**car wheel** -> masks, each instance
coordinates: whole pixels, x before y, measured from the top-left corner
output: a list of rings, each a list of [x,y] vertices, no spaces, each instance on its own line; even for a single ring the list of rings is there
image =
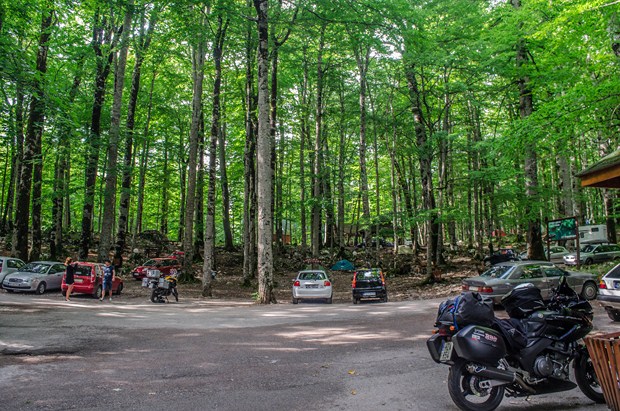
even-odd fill
[[[593,264],[593,260],[590,258],[589,258],[585,260],[585,265],[589,265]]]
[[[380,300],[385,303],[386,303],[388,302],[388,298],[387,294]]]
[[[61,290],[62,297],[63,296],[67,297],[66,296],[67,290]]]
[[[353,303],[355,304],[359,304],[360,300],[359,298],[353,298]]]
[[[583,285],[583,288],[581,294],[582,297],[587,300],[591,300],[595,299],[597,295],[598,289],[595,284],[591,282],[588,282]]]
[[[122,283],[120,283],[115,294],[117,295],[121,295],[122,289],[123,291],[124,284]]]
[[[102,287],[100,284],[95,290],[93,297],[98,299],[102,298]]]
[[[620,322],[620,311],[616,310],[608,310],[607,313],[609,317],[612,321],[619,322]]]
[[[13,293],[15,291],[13,290],[7,289],[6,291],[9,293]]]
[[[328,304],[332,304],[333,299],[332,298],[332,297],[328,298],[326,300],[327,305]]]
[[[294,304],[298,304],[299,302],[299,300],[295,298],[292,298],[292,303]]]
[[[44,282],[40,282],[35,291],[37,293],[35,294],[41,295],[45,292],[46,288],[46,283]]]

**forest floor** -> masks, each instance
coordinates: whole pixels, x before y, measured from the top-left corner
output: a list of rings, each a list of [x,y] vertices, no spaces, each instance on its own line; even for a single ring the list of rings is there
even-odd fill
[[[455,257],[437,272],[440,278],[431,284],[425,284],[425,268],[415,255],[394,255],[387,251],[381,251],[379,256],[373,255],[374,259],[381,262],[373,264],[367,263],[353,253],[348,255],[356,267],[381,267],[386,275],[386,284],[390,301],[413,300],[452,296],[460,293],[462,279],[478,275],[480,268],[480,263],[468,257]],[[243,256],[241,252],[221,252],[216,253],[217,275],[212,284],[213,299],[252,301],[258,287],[255,280],[250,287],[243,287]],[[274,261],[274,280],[275,296],[278,303],[291,303],[291,285],[298,271],[310,267],[297,253],[292,252],[281,256]],[[336,258],[326,257],[324,266],[333,284],[334,290],[333,303],[350,303],[352,271],[332,271],[328,269]],[[123,296],[131,298],[143,298],[149,294],[147,290],[141,287],[141,281],[134,280],[128,272],[132,267],[125,266],[124,271],[124,287]],[[202,284],[198,281],[194,283],[180,283],[178,289],[181,298],[201,298]],[[198,263],[195,267],[196,272],[201,272],[201,267]]]

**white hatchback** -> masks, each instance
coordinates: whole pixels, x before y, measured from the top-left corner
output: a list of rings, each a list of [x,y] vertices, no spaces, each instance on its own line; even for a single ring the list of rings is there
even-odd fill
[[[599,291],[597,299],[599,303],[606,311],[609,317],[614,321],[620,321],[620,264],[618,264],[607,273],[601,280],[599,284]]]
[[[297,304],[302,299],[323,299],[329,304],[331,304],[333,296],[332,284],[324,270],[305,270],[304,271],[300,271],[294,281],[292,288],[292,300],[293,304]]]

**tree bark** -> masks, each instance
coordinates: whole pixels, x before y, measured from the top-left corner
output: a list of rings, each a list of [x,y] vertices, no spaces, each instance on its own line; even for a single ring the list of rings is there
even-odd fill
[[[116,62],[114,92],[111,116],[111,121],[108,145],[107,150],[107,168],[105,180],[105,184],[103,210],[103,217],[98,254],[98,261],[103,262],[109,259],[113,236],[113,229],[115,221],[116,211],[116,194],[118,175],[118,146],[120,138],[120,128],[122,101],[129,43],[129,33],[131,32],[132,24],[133,9],[134,5],[133,0],[127,1],[120,42],[120,49],[116,58]]]
[[[257,146],[257,193],[258,227],[257,237],[258,251],[257,255],[258,275],[258,301],[263,304],[275,303],[276,301],[273,291],[273,256],[272,237],[273,233],[272,210],[272,197],[273,179],[271,163],[271,141],[269,117],[269,102],[268,43],[269,39],[268,22],[268,0],[253,0],[257,15],[258,41],[258,123]]]
[[[79,259],[84,261],[88,259],[89,252],[92,241],[92,234],[94,215],[94,203],[99,157],[99,151],[101,144],[101,116],[105,97],[106,83],[114,56],[113,50],[115,45],[111,40],[112,35],[110,28],[106,26],[106,20],[102,18],[97,10],[95,15],[92,45],[96,55],[97,64],[93,104],[90,128],[86,142],[88,149],[86,161],[85,180],[84,189],[85,189],[82,215],[81,236],[79,254]],[[107,43],[111,45],[106,56],[103,55],[102,46]]]
[[[206,221],[204,237],[204,258],[202,278],[203,284],[202,297],[212,297],[212,272],[216,270],[215,261],[215,205],[216,184],[217,176],[216,171],[217,145],[218,141],[221,137],[221,100],[220,96],[221,90],[223,49],[224,42],[229,22],[228,18],[224,21],[221,15],[217,15],[217,30],[213,47],[213,59],[215,67],[212,101],[212,111],[211,128],[209,150],[209,160],[208,173],[209,177],[206,210]]]
[[[38,182],[39,186],[34,190],[32,199],[36,206],[33,210],[33,237],[38,236],[39,246],[38,251],[33,247],[33,255],[37,258],[40,251],[40,207],[41,155],[41,138],[43,131],[45,119],[45,100],[44,81],[47,70],[47,57],[51,33],[50,28],[52,24],[54,13],[53,9],[48,9],[43,11],[41,22],[36,65],[36,74],[31,82],[33,91],[30,103],[30,111],[24,145],[25,145],[18,189],[16,207],[17,211],[15,220],[16,238],[13,251],[20,259],[29,260],[28,248],[29,236],[28,228],[31,193],[33,177],[33,163],[38,163],[35,178],[39,178]]]
[[[321,221],[322,209],[321,205],[322,199],[321,184],[322,168],[321,159],[323,115],[323,92],[324,82],[323,53],[325,38],[326,25],[324,23],[321,28],[317,58],[317,85],[315,125],[314,158],[313,163],[314,170],[313,181],[313,188],[311,238],[312,257],[316,259],[319,255],[321,244]]]
[[[184,263],[182,273],[182,280],[190,281],[194,281],[194,274],[192,266],[194,255],[193,243],[197,172],[200,131],[202,128],[200,123],[203,119],[202,110],[202,103],[206,39],[204,36],[199,36],[196,43],[192,45],[192,69],[193,85],[192,118],[189,142],[189,155],[187,167],[187,186],[185,204],[185,211],[183,245],[183,250],[185,254]],[[204,27],[204,23],[201,21],[200,26]]]

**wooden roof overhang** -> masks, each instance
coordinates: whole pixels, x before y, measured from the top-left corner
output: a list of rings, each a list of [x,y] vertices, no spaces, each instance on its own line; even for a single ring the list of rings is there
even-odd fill
[[[608,155],[589,167],[575,175],[581,179],[581,187],[588,187],[615,188],[620,188],[620,150],[616,150],[616,151]]]

